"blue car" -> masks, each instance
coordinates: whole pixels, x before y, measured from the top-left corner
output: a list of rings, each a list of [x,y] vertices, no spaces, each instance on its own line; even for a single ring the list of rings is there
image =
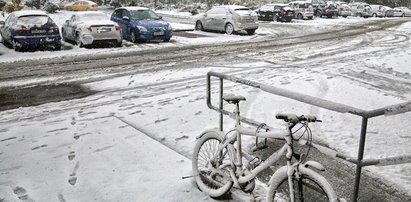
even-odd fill
[[[1,33],[3,43],[7,46],[11,46],[17,51],[21,51],[27,48],[32,47],[50,47],[56,50],[61,50],[61,38],[58,26],[52,20],[46,13],[42,11],[31,10],[29,11],[17,11],[10,14],[5,21],[0,21],[0,35]]]
[[[139,42],[153,40],[162,40],[166,42],[170,41],[171,36],[172,38],[173,32],[171,26],[159,16],[154,12],[148,8],[142,7],[122,7],[116,9],[111,16],[111,20],[119,24],[121,28],[123,37],[124,39],[128,39],[134,43]]]

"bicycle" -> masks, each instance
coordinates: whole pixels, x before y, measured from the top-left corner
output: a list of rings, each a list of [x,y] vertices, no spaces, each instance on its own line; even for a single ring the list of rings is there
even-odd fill
[[[246,101],[245,97],[231,94],[223,96],[223,100],[231,104],[234,104],[235,124],[234,128],[226,133],[216,130],[207,130],[197,137],[198,140],[194,149],[192,165],[193,169],[193,175],[199,189],[212,197],[217,198],[223,196],[234,186],[246,192],[252,192],[255,186],[255,178],[259,173],[275,163],[281,156],[286,155],[287,165],[278,169],[271,177],[266,201],[269,202],[279,199],[293,202],[296,201],[326,201],[337,202],[337,197],[332,187],[323,176],[312,169],[313,168],[320,171],[326,170],[320,163],[313,161],[307,161],[306,156],[298,154],[294,152],[293,141],[298,140],[303,136],[294,137],[296,130],[291,131],[297,124],[301,124],[305,131],[303,134],[308,134],[307,142],[311,145],[312,139],[312,133],[307,124],[313,122],[322,122],[314,116],[299,116],[292,114],[277,114],[276,118],[281,119],[287,122],[287,128],[284,130],[271,128],[261,132],[262,124],[257,129],[241,126],[239,105],[240,101]],[[241,135],[248,135],[263,138],[278,139],[285,140],[285,144],[264,161],[242,152],[241,139]],[[243,156],[248,162],[247,167],[243,163]],[[262,147],[256,149],[264,149],[263,145]]]

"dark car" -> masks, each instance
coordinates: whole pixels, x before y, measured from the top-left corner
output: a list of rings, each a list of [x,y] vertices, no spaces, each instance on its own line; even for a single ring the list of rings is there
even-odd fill
[[[257,12],[259,21],[260,20],[271,21],[273,21],[289,22],[294,18],[295,12],[289,5],[285,4],[265,4],[267,5],[263,5]]]
[[[128,39],[133,42],[147,41],[152,40],[162,40],[168,42],[172,36],[173,32],[171,26],[153,11],[148,8],[142,7],[122,7],[116,9],[111,16],[111,20],[119,24],[122,30],[123,38]]]
[[[30,47],[50,47],[56,50],[61,50],[61,38],[58,26],[54,22],[45,12],[41,11],[30,10],[28,11],[17,11],[10,14],[5,21],[0,21],[0,33],[3,39],[3,43],[7,46],[11,45],[16,51],[20,51]]]
[[[338,9],[336,5],[332,1],[318,0],[308,0],[312,5],[314,9],[314,15],[318,17],[326,16],[329,18],[333,17],[333,16],[337,17],[338,15]]]

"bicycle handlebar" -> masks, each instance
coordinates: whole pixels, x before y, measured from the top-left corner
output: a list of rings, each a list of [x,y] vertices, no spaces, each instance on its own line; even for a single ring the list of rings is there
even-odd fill
[[[307,115],[303,116],[305,115],[298,116],[294,114],[276,114],[276,118],[279,119],[281,119],[287,122],[296,123],[298,123],[302,121],[313,122],[322,122],[322,121],[317,119],[315,116]]]

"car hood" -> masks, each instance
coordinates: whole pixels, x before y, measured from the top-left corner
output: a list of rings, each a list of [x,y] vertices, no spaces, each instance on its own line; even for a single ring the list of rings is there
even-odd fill
[[[135,25],[137,25],[147,27],[165,26],[166,26],[170,25],[169,24],[163,20],[139,20],[137,21],[133,21]]]

